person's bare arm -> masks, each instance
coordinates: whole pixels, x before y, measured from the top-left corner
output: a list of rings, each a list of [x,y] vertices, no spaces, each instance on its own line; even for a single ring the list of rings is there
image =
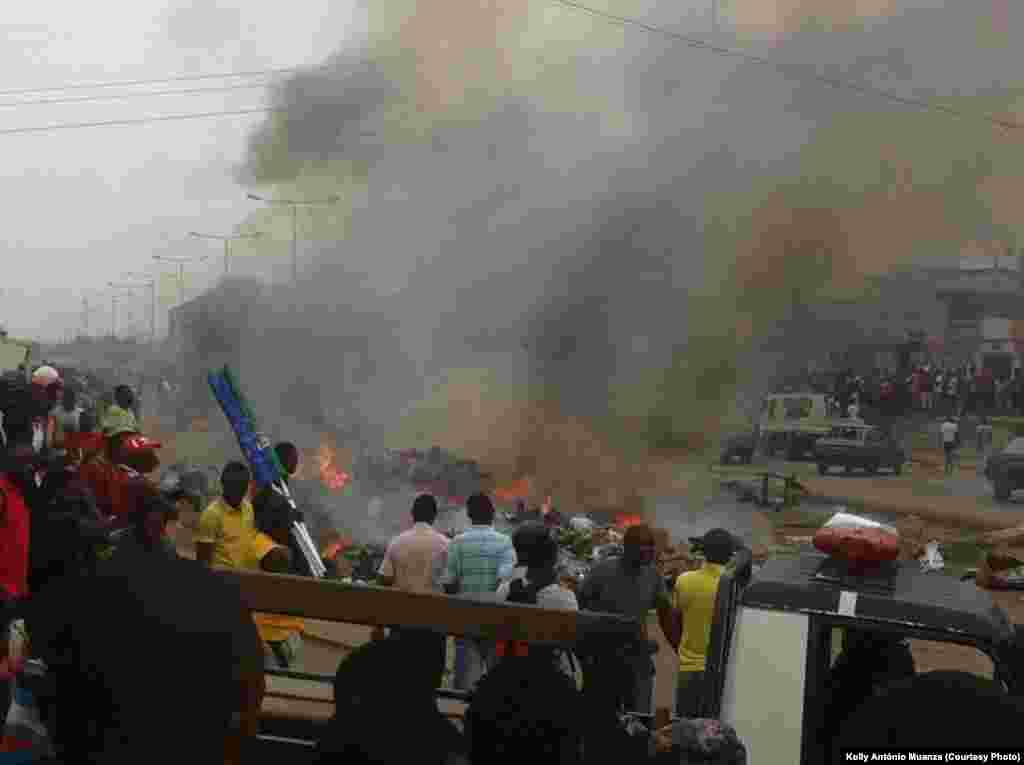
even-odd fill
[[[675,599],[666,586],[663,579],[659,579],[659,586],[655,596],[655,607],[657,614],[660,628],[665,638],[673,648],[677,650],[681,636],[681,614],[675,607]]]
[[[196,560],[207,567],[212,567],[214,554],[214,546],[212,543],[204,542],[195,542],[196,556]]]
[[[376,582],[380,586],[391,587],[395,581],[395,573],[393,557],[393,548],[390,544],[379,569]]]
[[[659,624],[666,639],[673,649],[678,652],[683,630],[683,614],[674,608],[667,602],[659,602],[657,610]]]
[[[291,553],[289,549],[282,546],[274,548],[263,557],[260,562],[261,569],[267,573],[284,574],[290,573],[291,565]]]

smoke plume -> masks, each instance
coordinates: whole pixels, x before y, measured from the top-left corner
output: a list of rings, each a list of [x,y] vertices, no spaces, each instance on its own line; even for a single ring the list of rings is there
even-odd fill
[[[291,329],[309,334],[261,375],[268,389],[285,390],[282,370],[301,370],[308,392],[287,394],[302,402],[327,397],[338,407],[319,406],[332,421],[361,416],[381,437],[440,443],[498,468],[503,479],[528,471],[566,503],[621,503],[645,488],[651,454],[667,447],[693,456],[705,452],[742,397],[752,401],[790,368],[833,348],[814,321],[818,305],[862,290],[864,280],[932,249],[947,255],[1005,213],[975,192],[1004,200],[1017,186],[994,160],[1013,157],[987,128],[792,79],[769,69],[671,45],[657,37],[561,12],[547,28],[525,4],[501,17],[474,16],[475,46],[456,46],[461,20],[433,4],[429,16],[455,36],[440,47],[424,30],[426,6],[416,3],[392,22],[408,46],[386,43],[339,55],[322,69],[289,80],[274,96],[280,108],[254,135],[240,176],[247,183],[295,192],[342,188],[351,211],[342,240],[315,244],[315,269],[293,299],[301,306]],[[965,109],[1000,98],[990,76],[1006,58],[999,50],[970,63],[939,61],[937,40],[952,34],[964,14],[924,8],[893,16],[892,3],[875,2],[845,15],[874,19],[870,31],[827,33],[774,19],[778,51],[809,62],[829,61],[823,71],[921,94],[952,81]],[[363,338],[366,376],[356,380],[339,350]],[[671,22],[672,8],[654,3],[650,14]],[[592,38],[568,34],[574,24],[595,30]],[[471,58],[488,64],[459,70]],[[387,40],[387,21],[374,39]],[[333,224],[313,216],[325,233]]]

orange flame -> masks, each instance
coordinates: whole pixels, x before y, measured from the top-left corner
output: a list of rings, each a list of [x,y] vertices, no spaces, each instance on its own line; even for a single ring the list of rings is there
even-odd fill
[[[350,479],[350,475],[337,466],[337,451],[325,436],[317,452],[314,459],[319,479],[323,485],[332,491],[339,491],[344,488]]]
[[[520,499],[526,500],[531,495],[531,490],[530,479],[523,477],[512,483],[505,486],[495,488],[492,493],[495,500],[502,503],[510,503]]]
[[[615,517],[615,525],[622,529],[628,529],[629,527],[643,523],[644,519],[641,515],[633,513],[618,513]]]
[[[352,542],[348,538],[341,537],[326,546],[324,549],[321,557],[327,560],[334,560],[339,553],[351,546]]]

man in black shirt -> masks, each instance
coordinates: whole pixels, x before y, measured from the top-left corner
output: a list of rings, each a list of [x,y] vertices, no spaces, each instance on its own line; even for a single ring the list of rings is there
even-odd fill
[[[624,537],[624,553],[622,559],[612,559],[596,564],[582,584],[578,596],[580,609],[623,615],[637,621],[646,629],[648,611],[656,610],[662,631],[670,643],[675,643],[672,604],[665,581],[654,566],[656,546],[652,530],[645,523],[629,527]],[[620,656],[622,666],[612,667],[608,661],[590,662],[585,674],[588,678],[621,684],[617,694],[629,712],[650,713],[653,700],[654,678],[653,655],[659,650],[656,641],[646,640],[646,646],[638,644],[623,647]]]

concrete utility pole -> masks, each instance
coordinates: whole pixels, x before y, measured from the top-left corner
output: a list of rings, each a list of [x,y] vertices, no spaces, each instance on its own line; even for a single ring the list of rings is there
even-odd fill
[[[224,252],[224,276],[227,277],[230,273],[229,269],[230,245],[231,241],[243,239],[254,239],[262,237],[264,232],[257,232],[245,234],[227,235],[222,235],[206,234],[193,231],[189,233],[191,237],[219,240],[223,242]]]
[[[111,289],[111,335],[113,339],[117,339],[117,314],[119,299],[123,293],[115,292],[122,286],[111,282],[107,284]]]
[[[135,283],[124,286],[139,287],[148,287],[150,291],[150,306],[151,342],[154,346],[157,341],[156,314],[157,300],[157,280],[154,276],[147,274],[126,274],[125,278],[141,280]]]
[[[87,337],[91,336],[90,329],[90,317],[95,312],[101,310],[100,306],[93,303],[97,295],[83,295],[82,300],[82,328],[84,333]]]
[[[292,213],[292,245],[291,249],[292,261],[292,279],[295,286],[298,282],[298,266],[297,243],[298,236],[297,227],[297,208],[305,206],[316,206],[336,204],[341,198],[335,194],[320,200],[300,200],[272,199],[249,193],[247,197],[252,200],[272,205],[276,204],[290,206]]]
[[[195,257],[186,257],[164,256],[154,255],[153,260],[160,262],[164,262],[174,264],[177,268],[177,275],[179,287],[179,302],[184,304],[185,300],[184,268],[186,264],[192,262],[202,262],[207,260],[207,256]]]

